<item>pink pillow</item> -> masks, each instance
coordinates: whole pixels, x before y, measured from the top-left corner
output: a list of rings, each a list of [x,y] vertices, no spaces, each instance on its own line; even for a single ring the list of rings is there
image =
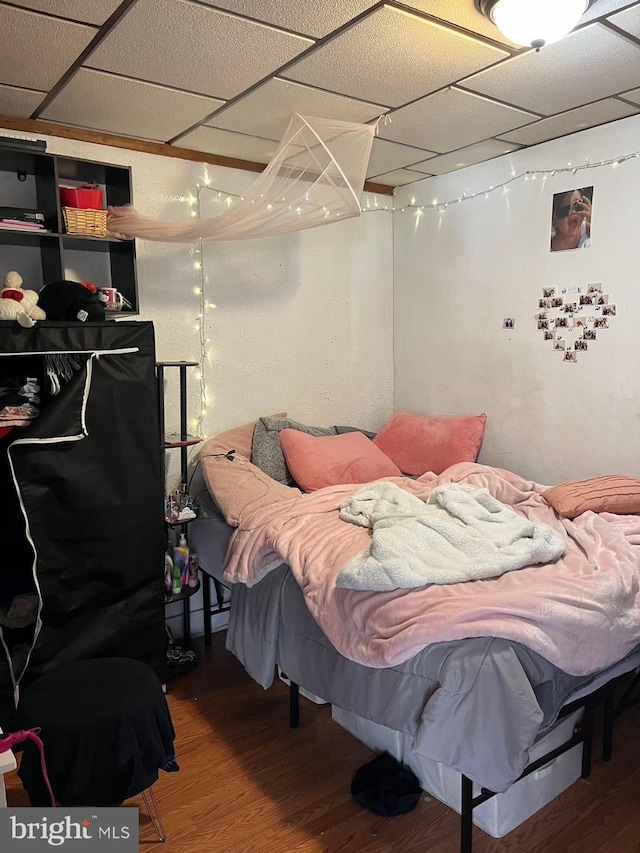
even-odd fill
[[[401,472],[395,464],[362,433],[356,432],[327,436],[316,437],[288,428],[280,431],[279,435],[281,446],[288,467],[297,484],[307,493],[327,486],[351,483],[364,483],[390,476],[401,476]]]
[[[460,417],[429,417],[396,411],[383,426],[373,441],[405,474],[420,475],[429,472],[440,474],[451,465],[461,462],[475,462],[483,439],[486,421],[486,414]]]
[[[254,432],[257,421],[255,420],[248,423],[235,427],[210,438],[201,446],[199,456],[201,457],[218,453],[225,453],[232,449],[235,450],[237,455],[250,459]],[[286,417],[286,413],[278,413],[272,417]]]
[[[542,497],[552,506],[561,517],[572,519],[584,512],[609,512],[615,514],[640,514],[640,481],[624,476],[606,475],[589,479],[564,482],[549,489],[542,493]]]

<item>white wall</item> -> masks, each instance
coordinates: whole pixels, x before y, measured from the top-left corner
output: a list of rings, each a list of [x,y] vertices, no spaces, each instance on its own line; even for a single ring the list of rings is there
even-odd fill
[[[261,415],[286,410],[294,418],[316,425],[357,424],[375,430],[390,413],[392,404],[392,214],[372,213],[359,218],[279,238],[205,244],[206,299],[217,306],[206,311],[206,337],[210,339],[205,375],[210,401],[203,432],[209,436]],[[155,323],[158,359],[199,361],[200,347],[196,324],[200,299],[193,291],[200,283],[193,246],[137,241],[140,318]],[[66,139],[45,137],[50,153],[132,166],[134,203],[143,214],[167,220],[188,221],[191,209],[182,198],[194,193],[205,172],[202,164]],[[227,193],[243,194],[257,176],[253,173],[208,166],[211,184]],[[195,371],[190,374],[190,421],[200,412],[200,391]],[[224,205],[224,198],[203,193],[203,215],[217,215]],[[177,402],[173,387],[168,387],[167,428],[177,428]]]
[[[513,470],[545,484],[606,473],[623,473],[640,478],[640,276],[640,156],[615,166],[604,166],[511,183],[508,193],[501,190],[434,211],[396,213],[394,222],[395,286],[395,407],[409,412],[439,415],[487,412],[487,431],[479,461]],[[632,117],[406,187],[397,193],[396,207],[408,202],[441,203],[493,187],[526,170],[552,170],[620,157],[640,150],[640,117]],[[618,312],[576,364],[566,363],[535,326],[542,287],[572,288],[600,281]],[[550,253],[549,242],[552,194],[571,188],[594,185],[592,242],[589,249]],[[505,317],[517,319],[513,331],[501,328]]]

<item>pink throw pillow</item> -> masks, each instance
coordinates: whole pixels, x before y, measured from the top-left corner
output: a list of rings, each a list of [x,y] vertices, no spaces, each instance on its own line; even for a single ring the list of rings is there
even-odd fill
[[[429,417],[396,411],[383,426],[373,441],[404,473],[419,476],[427,472],[439,474],[452,465],[461,462],[475,462],[484,436],[486,420],[486,414],[458,417]]]
[[[640,481],[624,476],[606,475],[588,479],[563,482],[543,492],[542,496],[556,511],[561,517],[572,519],[586,511],[599,512],[609,512],[615,514],[640,514]]]
[[[316,437],[288,428],[280,431],[279,435],[281,446],[288,467],[297,484],[307,493],[327,486],[351,483],[365,483],[385,477],[402,475],[400,469],[369,439],[360,432],[353,432],[336,435]]]

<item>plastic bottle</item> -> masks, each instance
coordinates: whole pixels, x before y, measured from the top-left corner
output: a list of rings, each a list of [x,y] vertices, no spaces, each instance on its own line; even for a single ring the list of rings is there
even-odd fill
[[[177,566],[174,561],[172,579],[172,594],[174,595],[179,594],[182,590],[182,584],[180,570],[178,564]]]
[[[174,566],[178,567],[181,582],[181,586],[187,585],[189,573],[189,549],[187,545],[185,533],[181,533],[179,536],[179,544],[173,548],[173,558]]]

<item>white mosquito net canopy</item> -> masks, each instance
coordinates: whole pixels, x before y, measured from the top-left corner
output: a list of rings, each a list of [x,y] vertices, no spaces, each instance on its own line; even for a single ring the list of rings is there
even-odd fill
[[[215,218],[191,220],[187,223],[171,223],[149,219],[130,206],[110,207],[108,214],[108,231],[114,234],[165,242],[218,241],[281,235],[361,215],[361,197],[376,126],[303,116],[294,114],[273,158],[239,202]]]

